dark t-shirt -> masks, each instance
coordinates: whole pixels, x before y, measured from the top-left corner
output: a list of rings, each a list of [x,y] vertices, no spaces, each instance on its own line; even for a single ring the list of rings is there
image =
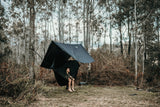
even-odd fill
[[[65,77],[67,80],[69,78],[73,80],[74,78],[68,73]]]

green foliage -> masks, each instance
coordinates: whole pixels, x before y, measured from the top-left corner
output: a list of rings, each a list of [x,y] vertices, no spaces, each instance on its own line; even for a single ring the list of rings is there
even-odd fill
[[[159,24],[158,19],[159,21],[160,7],[160,1],[158,0],[136,0],[136,4],[134,3],[134,0],[118,0],[118,2],[115,2],[115,3],[118,8],[116,11],[116,13],[112,14],[112,16],[114,19],[115,24],[114,27],[121,26],[121,24],[127,24],[131,23],[131,28],[127,30],[129,30],[132,32],[136,29],[138,36],[139,36],[138,41],[142,42],[142,44],[145,44],[145,47],[143,47],[145,52],[145,70],[147,82],[154,82],[155,78],[156,79],[158,80],[159,72],[159,64],[155,65],[155,61],[160,62],[160,59],[158,58],[159,54],[159,40],[158,40],[160,36],[158,32],[159,32]],[[137,22],[137,29],[136,27],[135,29],[135,10],[136,12]],[[136,9],[136,11],[134,6],[135,6],[136,5]],[[134,36],[136,35],[131,35]],[[144,37],[144,41],[143,39]],[[130,22],[127,22],[128,21]]]
[[[4,14],[4,8],[0,3],[0,16],[3,16]]]
[[[146,78],[146,83],[151,86],[159,85],[160,77],[159,79],[160,75],[160,47],[159,49],[158,45],[157,45],[153,47],[152,48],[149,53],[149,57],[148,55],[149,58],[145,61],[146,69],[146,74],[145,72]]]
[[[6,43],[7,42],[7,38],[5,34],[4,35],[4,31],[3,27],[5,22],[4,13],[4,8],[0,3],[0,43]]]

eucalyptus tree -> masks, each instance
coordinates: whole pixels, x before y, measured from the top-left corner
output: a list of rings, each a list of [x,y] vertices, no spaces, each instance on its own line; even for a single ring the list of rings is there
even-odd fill
[[[90,38],[90,34],[89,32],[90,28],[89,21],[90,16],[89,18],[90,13],[89,15],[90,7],[90,2],[91,4],[90,0],[87,0],[86,5],[86,23],[87,21],[86,28],[87,26],[86,36],[85,40],[86,44],[85,46],[87,51],[88,51],[90,43],[90,39],[89,41]]]
[[[109,23],[109,31],[110,45],[110,52],[111,54],[113,50],[112,49],[112,23],[113,23],[111,15],[112,13],[114,8],[112,4],[113,2],[109,0],[108,0],[106,10],[108,11]]]
[[[6,57],[11,51],[8,45],[8,40],[7,36],[5,32],[6,27],[7,27],[6,23],[7,19],[5,17],[5,10],[2,4],[1,3],[0,1],[0,62],[6,60]]]
[[[138,82],[137,79],[138,66],[137,66],[140,61],[142,60],[144,64],[144,59],[146,63],[151,63],[155,61],[155,59],[158,59],[157,54],[154,53],[160,53],[158,52],[159,48],[157,46],[159,39],[158,40],[159,34],[157,30],[159,30],[159,22],[157,22],[158,18],[157,17],[159,13],[160,6],[158,5],[160,4],[158,0],[142,0],[140,1],[134,0],[134,7],[132,2],[122,6],[124,9],[123,13],[125,13],[124,16],[126,15],[127,16],[128,10],[129,9],[132,14],[133,8],[134,8],[134,20],[132,20],[133,14],[128,15],[131,16],[131,20],[134,25],[135,43],[135,73],[136,71],[135,77],[135,81]],[[138,55],[139,51],[140,50],[143,45],[144,50],[144,54],[145,58],[143,59],[141,54]],[[123,0],[121,3],[125,2],[124,3],[124,4],[128,1]],[[143,69],[143,74],[144,72],[144,66],[142,67]],[[129,20],[129,17],[127,17],[126,16],[127,20]],[[128,54],[129,52],[129,47],[128,49]],[[142,65],[144,65],[143,63]],[[129,29],[129,26],[128,27]]]
[[[110,47],[109,45],[110,49],[109,48],[111,54],[113,50],[113,42],[112,44],[113,38],[112,32],[114,21],[114,19],[112,15],[113,13],[114,15],[116,11],[115,11],[117,8],[116,4],[115,6],[116,2],[115,0],[101,0],[101,1],[100,5],[104,6],[102,5],[106,6],[103,8],[105,9],[104,14],[105,12],[104,16],[105,14],[107,15],[102,17],[106,20],[104,21],[105,25],[105,33],[107,31],[108,32],[109,40],[110,41],[109,43]]]
[[[139,13],[137,14],[141,14],[138,19],[139,19],[139,22],[141,30],[141,34],[143,34],[144,42],[144,48],[145,64],[148,70],[148,72],[150,76],[147,78],[153,80],[154,76],[157,78],[159,74],[160,67],[158,62],[156,66],[155,63],[160,61],[159,55],[160,55],[159,49],[160,51],[159,44],[159,22],[157,22],[160,12],[160,1],[158,0],[151,0],[145,1],[147,0],[141,0],[139,4]],[[146,5],[141,5],[144,4]],[[143,14],[144,13],[146,14]]]
[[[38,20],[38,16],[37,18],[36,15],[38,11],[41,8],[46,6],[48,9],[48,10],[52,8],[51,2],[53,2],[53,0],[24,0],[25,1],[19,0],[15,0],[11,1],[11,4],[13,8],[11,9],[15,9],[20,15],[20,18],[21,20],[24,19],[23,25],[24,24],[22,28],[23,28],[23,32],[25,32],[24,34],[25,38],[28,34],[29,38],[28,42],[29,43],[25,42],[26,43],[25,45],[29,44],[28,45],[29,57],[30,78],[33,79],[35,78],[35,72],[34,67],[36,58],[35,60],[35,47],[36,37],[35,33],[36,29],[35,30],[36,26],[36,21]],[[28,25],[29,25],[29,32],[27,35],[26,32],[25,24]],[[25,19],[25,15],[29,15],[26,17]],[[23,12],[25,13],[21,13],[21,11]],[[14,12],[13,15],[15,15]],[[20,25],[19,27],[21,28]]]
[[[107,29],[108,31],[107,26],[108,26],[107,23],[108,17],[106,13],[106,0],[94,1],[96,0],[91,0],[91,4],[89,14],[90,12],[90,33],[91,31],[90,39],[89,39],[91,42],[92,46],[95,44],[93,43],[98,44],[98,48],[100,45],[106,45]],[[102,42],[103,39],[103,44]]]
[[[123,39],[122,28],[125,23],[124,22],[124,17],[123,10],[121,6],[121,1],[116,2],[114,3],[116,4],[118,8],[114,11],[116,11],[115,15],[113,12],[112,16],[114,19],[114,20],[113,24],[114,22],[113,26],[117,29],[118,29],[120,36],[120,43],[121,53],[123,56]]]
[[[89,50],[90,46],[90,31],[91,33],[90,29],[91,31],[91,26],[90,22],[93,22],[90,20],[94,20],[92,18],[94,17],[91,17],[91,14],[93,14],[92,11],[93,13],[93,8],[94,0],[93,2],[90,0],[84,0],[83,3],[83,34],[84,38],[83,36],[84,40],[84,45],[87,51]]]
[[[78,2],[82,2],[80,1],[67,1],[64,6],[63,15],[63,21],[64,27],[63,25],[64,29],[63,27],[64,32],[63,30],[65,37],[62,39],[66,39],[64,40],[67,41],[70,43],[73,41],[77,40],[75,39],[77,35],[75,35],[75,32],[78,32],[76,28],[76,25],[75,25],[77,22],[77,20],[76,20],[78,15],[77,10],[78,12],[78,7],[76,7],[78,3]]]
[[[13,19],[9,20],[12,22],[12,25],[9,26],[14,26],[13,29],[11,28],[13,27],[10,27],[13,31],[13,34],[17,34],[18,35],[13,38],[17,38],[17,41],[21,41],[19,40],[20,36],[19,34],[22,34],[23,29],[24,31],[23,27],[25,27],[21,24],[24,24],[20,21],[23,19],[23,13],[21,13],[22,9],[24,11],[24,0],[23,2],[20,0],[16,1],[18,0],[14,1],[15,0],[11,1],[10,15],[11,14],[12,14],[11,17]],[[33,51],[34,51],[34,46],[35,36],[34,31],[35,33],[35,13],[34,4],[34,0],[32,1],[33,0],[31,0],[25,1],[27,3],[27,5],[25,5],[29,7],[30,19],[30,30],[29,45],[29,51],[30,67],[30,75],[31,73],[30,77],[33,78],[35,77],[34,68],[34,63],[35,59]],[[19,23],[23,26],[18,26],[20,25],[17,23]],[[14,43],[18,43],[18,44],[20,43],[16,42]],[[18,46],[19,48],[19,45]]]
[[[131,30],[130,32],[132,26],[131,23],[132,19],[133,21],[134,6],[134,1],[132,0],[124,0],[121,2],[121,6],[123,10],[124,18],[124,19],[128,26],[127,25],[128,31],[128,39],[129,37],[128,44],[128,55],[130,55],[131,49],[131,32],[130,34]]]
[[[59,24],[58,22],[59,31],[58,29],[59,35],[59,40],[60,42],[64,42],[63,38],[64,40],[64,26],[62,25],[64,25],[63,21],[64,17],[63,19],[64,11],[64,6],[66,2],[66,0],[61,1],[63,0],[58,0],[58,20]]]
[[[50,22],[52,22],[52,19],[53,11],[55,11],[54,7],[53,9],[54,5],[53,6],[54,2],[53,0],[49,0],[41,4],[39,4],[39,5],[36,9],[36,21],[35,25],[36,23],[36,28],[38,29],[36,29],[38,36],[37,34],[37,38],[39,35],[39,40],[37,41],[41,41],[42,45],[42,52],[40,49],[40,53],[44,52],[43,53],[42,55],[44,56],[47,50],[48,44],[49,46],[50,39],[52,39],[52,36],[50,34],[51,30],[50,32]],[[37,48],[38,50],[38,47]]]
[[[86,41],[85,43],[86,39],[86,32],[85,34],[86,29],[85,26],[86,28],[85,23],[86,25],[85,20],[86,14],[85,16],[86,8],[86,0],[83,0],[83,34],[84,38],[83,36],[84,40],[84,46],[86,46]]]
[[[154,53],[160,53],[158,52],[159,48],[158,49],[157,44],[159,44],[159,18],[160,8],[159,4],[160,1],[156,0],[140,0],[142,1],[134,0],[112,0],[114,5],[116,5],[113,14],[112,12],[112,17],[114,20],[114,27],[118,29],[120,34],[120,38],[121,54],[123,54],[123,42],[122,44],[123,39],[122,28],[125,26],[123,25],[127,25],[128,31],[128,55],[130,55],[131,51],[131,46],[135,41],[135,68],[136,74],[135,72],[135,77],[137,77],[137,73],[139,69],[137,65],[140,61],[141,63],[142,57],[140,53],[139,55],[142,45],[144,49],[145,63],[147,60],[151,60],[148,62],[152,63],[155,59],[158,59],[157,54]],[[131,37],[132,39],[133,37],[133,43],[132,41]],[[144,72],[144,68],[143,66],[143,70]],[[102,1],[104,0],[100,0]],[[144,37],[144,41],[143,39]]]
[[[79,38],[83,38],[79,36],[82,36],[80,35],[79,35],[81,30],[80,28],[82,20],[81,22],[81,19],[83,14],[81,13],[83,13],[81,3],[82,5],[82,0],[78,0],[72,3],[72,11],[75,22],[74,26],[75,24],[75,35],[72,37],[74,37],[74,41],[78,43],[79,42]]]
[[[22,21],[18,18],[17,17],[15,21],[13,18],[12,18],[14,21],[12,25],[10,25],[10,30],[9,28],[8,32],[10,35],[10,37],[12,45],[11,48],[12,46],[12,51],[13,51],[12,55],[16,63],[21,64],[24,62],[20,61],[25,59],[22,59],[24,49],[23,51],[23,42],[24,38],[22,32],[23,34],[23,28],[22,30],[23,26]]]

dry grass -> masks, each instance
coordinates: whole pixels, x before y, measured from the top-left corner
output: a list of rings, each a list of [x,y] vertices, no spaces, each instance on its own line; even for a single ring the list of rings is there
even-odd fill
[[[43,93],[39,94],[37,98],[37,101],[28,106],[33,107],[75,107],[73,106],[79,107],[83,106],[84,107],[95,107],[99,106],[122,107],[147,107],[145,106],[154,107],[158,107],[159,104],[158,101],[160,98],[158,94],[156,93],[152,93],[145,91],[138,91],[133,88],[135,87],[110,87],[104,86],[106,87],[94,86],[76,86],[77,92],[71,93],[70,93],[65,90],[65,87],[49,87],[45,86],[47,87],[43,87]]]

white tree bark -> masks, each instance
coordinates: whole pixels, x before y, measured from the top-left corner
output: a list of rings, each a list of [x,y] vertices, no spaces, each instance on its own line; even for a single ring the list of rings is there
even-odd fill
[[[86,45],[86,41],[85,28],[85,13],[86,9],[85,8],[86,0],[83,0],[83,31],[84,43],[84,47]]]
[[[137,9],[136,4],[136,0],[134,0],[134,10],[135,24],[135,30],[134,28],[135,32],[135,83],[138,88],[137,72],[137,15],[136,14],[137,10],[136,7]]]
[[[59,41],[62,42],[62,41],[61,37],[62,39],[61,35],[62,37],[61,32],[61,13],[60,15],[61,11],[60,12],[61,7],[60,4],[61,6],[61,0],[57,0],[59,1],[58,8],[59,9],[58,12],[58,20],[59,24],[58,22],[59,27],[58,25],[59,29],[59,36],[58,34],[59,38]]]
[[[29,63],[30,71],[30,79],[33,80],[33,84],[35,81],[35,73],[34,69],[35,61],[35,57],[34,53],[35,49],[35,10],[34,5],[35,7],[35,1],[33,0],[28,0],[28,2],[30,6],[30,34],[29,49],[29,57],[30,63],[29,61],[30,65]]]
[[[144,39],[145,41],[144,36],[143,34],[143,47],[142,60],[142,75],[141,82],[141,86],[143,86],[143,81],[144,73],[145,65],[144,67],[145,55],[145,46]]]

